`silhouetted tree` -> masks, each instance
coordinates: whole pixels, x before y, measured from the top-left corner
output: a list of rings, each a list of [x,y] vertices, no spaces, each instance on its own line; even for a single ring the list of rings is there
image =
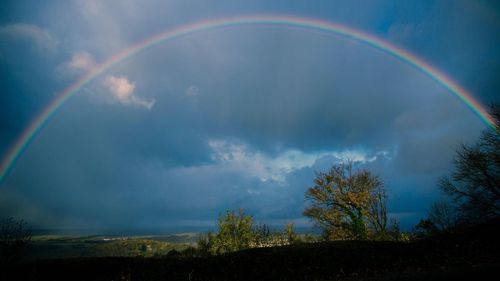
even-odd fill
[[[456,202],[463,221],[476,222],[499,216],[500,214],[500,105],[492,105],[490,113],[495,125],[493,129],[489,129],[483,132],[478,142],[473,145],[462,144],[456,151],[455,164],[455,170],[450,177],[446,177],[441,180],[439,184],[442,190],[454,198]]]
[[[422,238],[434,235],[440,232],[432,221],[428,219],[420,219],[420,221],[415,226],[413,230],[413,232],[417,238]]]
[[[405,240],[403,236],[403,234],[400,229],[399,220],[395,219],[396,218],[391,218],[390,221],[390,225],[386,231],[384,236],[383,237],[384,240],[388,240],[386,239],[397,241],[403,241]]]
[[[0,265],[7,265],[17,261],[22,258],[23,252],[28,245],[31,241],[31,231],[27,228],[27,224],[23,219],[19,220],[12,218],[8,218],[0,220]]]
[[[431,205],[428,215],[428,219],[432,222],[437,230],[441,231],[447,231],[452,229],[456,226],[457,222],[456,209],[448,202],[444,200],[438,200]]]
[[[420,219],[417,225],[414,226],[413,230],[413,234],[418,238],[422,238],[453,230],[456,226],[458,222],[456,210],[456,207],[442,199],[437,201],[432,204],[425,219]]]
[[[309,188],[306,193],[306,197],[312,204],[304,210],[304,214],[316,222],[323,230],[326,239],[368,239],[368,227],[371,222],[377,229],[386,229],[386,221],[385,194],[383,191],[383,184],[376,176],[365,170],[357,171],[353,171],[353,162],[349,161],[348,162],[332,166],[327,173],[319,172],[314,180],[314,186]]]

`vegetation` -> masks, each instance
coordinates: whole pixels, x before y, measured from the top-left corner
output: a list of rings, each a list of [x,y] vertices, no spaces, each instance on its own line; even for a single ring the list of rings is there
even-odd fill
[[[159,257],[168,255],[172,251],[177,251],[183,255],[193,255],[189,251],[190,245],[196,242],[197,235],[193,232],[192,234],[152,236],[132,236],[128,237],[122,236],[73,236],[51,235],[34,235],[29,246],[26,250],[24,255],[26,260],[85,257]]]
[[[368,238],[375,238],[386,239],[388,235],[386,200],[386,196],[383,184],[378,177],[366,170],[357,171],[353,170],[353,163],[350,161],[342,164],[334,165],[327,173],[319,172],[314,180],[314,186],[308,189],[306,196],[312,204],[304,210],[304,214],[311,219],[323,229],[324,238],[328,240],[349,239],[365,240]]]
[[[273,247],[245,250],[216,256],[202,257],[187,257],[174,254],[159,258],[83,258],[36,261],[17,265],[6,271],[0,273],[0,280],[194,280],[351,280],[488,280],[497,273],[500,262],[500,220],[465,229],[461,232],[445,234],[405,243],[390,241],[336,241],[316,243],[300,243],[283,247]]]
[[[266,224],[254,225],[252,217],[245,214],[241,208],[237,211],[231,210],[227,210],[224,215],[219,216],[217,225],[218,229],[215,234],[212,233],[202,234],[197,244],[197,248],[201,256],[218,255],[237,251],[250,248],[257,248],[279,246],[291,244],[300,241],[295,232],[294,227],[292,223],[286,224],[283,232],[272,232]]]
[[[454,199],[458,208],[459,218],[461,222],[478,222],[487,220],[500,215],[500,106],[494,104],[491,108],[490,113],[495,123],[495,129],[489,129],[484,131],[476,144],[472,145],[463,144],[456,150],[455,169],[451,176],[443,178],[440,182],[441,189]]]
[[[487,221],[500,216],[500,109],[499,105],[493,105],[489,111],[494,121],[494,129],[484,130],[477,143],[472,145],[462,144],[456,151],[456,156],[454,160],[455,168],[451,176],[443,177],[439,182],[440,189],[449,197],[433,203],[430,208],[427,218],[421,220],[415,227],[414,233],[418,237],[432,236],[439,233],[452,231],[458,227]]]
[[[166,242],[156,241],[148,239],[130,239],[126,240],[117,240],[98,244],[93,250],[93,256],[104,256],[127,257],[136,257],[140,256],[144,257],[163,256],[168,254],[173,251],[181,251],[187,248],[187,245],[177,244],[171,244]]]
[[[27,223],[23,220],[19,220],[12,218],[8,218],[0,220],[0,265],[7,265],[15,262],[21,259],[23,255],[26,248],[31,240],[31,231],[26,227]]]
[[[353,279],[360,276],[373,277],[374,272],[381,271],[381,276],[394,271],[395,263],[401,273],[415,272],[415,267],[433,270],[445,268],[458,268],[475,263],[496,268],[500,262],[498,238],[500,207],[500,139],[498,132],[485,131],[476,145],[463,145],[458,149],[454,173],[440,181],[440,187],[451,197],[433,203],[426,218],[421,220],[414,228],[413,233],[401,233],[398,222],[388,217],[386,192],[380,179],[367,170],[355,170],[351,161],[332,166],[327,172],[318,172],[314,180],[314,185],[307,190],[306,197],[310,204],[303,212],[323,230],[323,239],[310,235],[297,235],[293,223],[285,224],[283,231],[274,231],[266,224],[254,224],[254,218],[241,210],[228,210],[217,218],[217,232],[202,234],[197,241],[197,247],[147,238],[131,239],[98,237],[80,240],[71,238],[49,238],[48,247],[68,242],[66,246],[88,257],[161,257],[158,265],[151,261],[102,259],[111,264],[108,269],[110,279],[130,280],[132,275],[140,279],[153,279],[146,270],[134,272],[124,266],[134,264],[135,268],[161,268],[158,276],[167,277],[175,272],[173,279],[186,280],[206,280],[211,278],[219,280],[250,280],[271,278],[292,279],[298,276],[306,276],[312,280]],[[0,221],[0,251],[3,263],[16,259],[31,240],[31,233],[26,229],[24,221],[9,219]],[[457,226],[467,223],[486,221],[484,225],[468,230],[457,231]],[[492,111],[498,128],[499,113],[497,106]],[[39,272],[35,263],[31,273],[45,275]],[[334,241],[330,240],[373,240],[369,241]],[[408,277],[413,280],[424,280],[426,276],[419,278]],[[246,274],[249,267],[255,270]],[[58,268],[60,264],[55,263],[54,268]],[[258,250],[251,248],[270,248]],[[466,273],[460,272],[455,277]]]
[[[225,215],[219,217],[218,222],[218,231],[214,236],[210,233],[200,239],[198,246],[202,252],[212,254],[221,254],[235,251],[248,248],[254,239],[254,233],[252,229],[253,225],[253,220],[251,216],[247,216],[241,208],[236,212],[227,210]]]
[[[299,242],[300,240],[296,233],[295,234],[294,224],[292,223],[286,223],[285,226],[284,233],[286,237],[286,239],[288,243],[292,243]]]
[[[439,231],[433,222],[429,219],[420,219],[418,223],[414,226],[414,228],[412,232],[414,238],[424,238],[433,236],[438,234],[440,232]]]
[[[456,212],[455,211],[455,207],[449,202],[442,199],[433,203],[430,208],[428,216],[428,220],[432,223],[434,228],[438,231],[443,232],[448,231],[452,229],[456,226],[457,220]]]

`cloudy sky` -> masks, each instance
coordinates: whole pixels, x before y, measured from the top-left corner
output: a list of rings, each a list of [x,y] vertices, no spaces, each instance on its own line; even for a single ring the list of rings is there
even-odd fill
[[[475,114],[445,88],[421,72],[386,53],[352,40],[319,32],[282,26],[249,25],[215,29],[186,36],[160,44],[113,66],[86,85],[56,113],[32,141],[0,185],[0,215],[24,218],[34,226],[45,228],[90,228],[155,229],[213,225],[218,214],[228,208],[243,208],[259,222],[278,224],[293,221],[300,225],[308,225],[302,214],[305,205],[304,194],[316,174],[347,158],[355,160],[357,167],[369,169],[382,178],[389,193],[389,212],[407,228],[424,216],[431,202],[441,196],[435,181],[451,171],[454,150],[460,142],[473,142],[485,127]],[[198,21],[243,15],[291,15],[335,22],[376,36],[421,57],[468,90],[484,105],[499,101],[500,45],[500,7],[492,1],[459,0],[455,1],[281,1],[193,0],[25,1],[17,0],[0,2],[0,157],[4,157],[23,131],[56,96],[86,73],[118,52],[161,32]]]

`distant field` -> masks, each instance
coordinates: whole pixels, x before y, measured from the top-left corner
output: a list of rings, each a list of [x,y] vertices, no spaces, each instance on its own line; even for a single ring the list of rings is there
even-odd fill
[[[163,256],[172,250],[182,251],[197,241],[198,234],[194,233],[183,233],[185,234],[165,235],[139,236],[102,236],[98,235],[86,236],[54,235],[40,235],[34,236],[26,254],[27,260],[79,257],[133,257],[142,256],[146,257],[159,256]]]

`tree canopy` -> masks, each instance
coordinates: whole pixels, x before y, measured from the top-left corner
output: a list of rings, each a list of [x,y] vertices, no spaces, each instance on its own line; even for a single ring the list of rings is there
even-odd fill
[[[330,239],[367,239],[369,232],[385,233],[387,226],[386,197],[383,184],[378,177],[366,170],[354,171],[352,162],[348,162],[332,166],[328,172],[318,172],[314,181],[314,185],[307,190],[306,197],[312,204],[304,210],[304,215],[312,219],[323,229],[325,238]]]

